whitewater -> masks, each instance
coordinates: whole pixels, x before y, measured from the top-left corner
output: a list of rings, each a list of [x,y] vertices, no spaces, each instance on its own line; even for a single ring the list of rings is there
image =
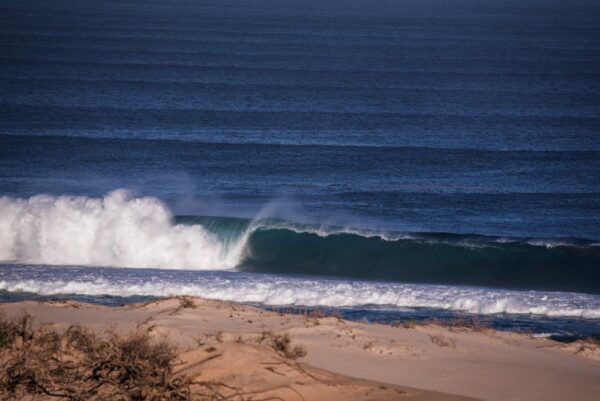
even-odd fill
[[[496,314],[500,313],[600,319],[600,297],[595,295],[553,292],[499,290],[473,287],[393,283],[270,274],[254,274],[239,272],[207,271],[178,271],[155,269],[110,269],[85,266],[57,267],[18,264],[4,267],[0,274],[0,289],[11,293],[20,292],[48,296],[65,294],[127,298],[144,296],[157,297],[180,295],[190,295],[237,302],[255,303],[272,306],[299,306],[341,308],[370,306],[401,310],[405,308],[429,308],[481,314]]]
[[[516,316],[541,332],[556,330],[554,319],[559,319],[561,331],[576,323],[579,332],[600,333],[600,296],[592,293],[491,288],[452,283],[402,282],[391,276],[385,280],[348,279],[343,277],[357,273],[355,264],[381,264],[377,257],[386,258],[388,252],[397,259],[419,247],[426,247],[424,252],[458,252],[458,260],[474,252],[510,252],[533,252],[546,257],[549,253],[582,248],[584,253],[597,247],[581,243],[548,245],[514,244],[514,240],[502,238],[491,241],[475,237],[450,237],[406,235],[387,238],[376,234],[348,228],[322,229],[275,219],[256,219],[216,218],[205,216],[175,216],[164,202],[155,197],[137,196],[126,190],[117,190],[100,197],[39,195],[28,198],[0,197],[0,299],[5,301],[55,297],[113,304],[133,302],[141,299],[177,295],[192,295],[215,299],[255,304],[266,307],[333,308],[363,311],[358,316],[370,316],[375,312],[390,316],[408,316],[427,309],[430,317],[447,312],[494,316],[495,321],[512,320],[506,316]],[[316,249],[336,256],[348,253],[368,258],[353,262],[347,260],[347,271],[336,269],[344,260],[330,261],[315,254]],[[444,281],[444,271],[434,271],[433,281]],[[305,267],[309,262],[315,265],[312,269],[295,271],[294,266]],[[282,272],[268,270],[274,263]],[[539,318],[550,319],[541,324]],[[358,255],[356,248],[365,248]]]
[[[215,236],[199,225],[175,225],[170,211],[164,203],[153,197],[134,197],[128,190],[116,190],[101,198],[40,195],[25,199],[5,197],[0,198],[0,261],[26,263],[37,263],[53,265],[81,265],[146,268],[213,269],[234,267],[239,261],[239,252],[234,249],[225,249]]]

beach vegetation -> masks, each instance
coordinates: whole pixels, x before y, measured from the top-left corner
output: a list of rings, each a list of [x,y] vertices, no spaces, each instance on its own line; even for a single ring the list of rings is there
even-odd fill
[[[176,298],[179,302],[181,308],[187,309],[189,308],[193,309],[196,308],[196,305],[193,297],[191,296],[183,295],[185,296],[177,296]]]
[[[155,339],[146,332],[138,330],[125,335],[108,332],[101,335],[81,326],[72,326],[61,332],[42,326],[34,329],[30,315],[23,314],[11,319],[0,315],[0,399],[8,401],[24,400],[97,401],[111,400],[128,401],[209,401],[225,399],[222,390],[227,387],[221,383],[195,381],[175,371],[177,352],[165,339]],[[246,399],[237,391],[240,400]]]
[[[276,334],[266,331],[261,334],[258,342],[269,346],[283,356],[290,359],[297,359],[305,356],[307,352],[304,346],[300,345],[296,345],[292,346],[291,338],[288,333]]]
[[[470,316],[456,316],[453,320],[446,324],[451,330],[460,330],[462,329],[471,331],[482,332],[487,330],[491,328],[489,321],[483,319],[477,315]]]
[[[437,334],[439,335],[429,335],[430,341],[434,344],[441,347],[450,347],[455,348],[456,346],[456,341],[441,334]]]
[[[392,323],[391,326],[394,327],[401,327],[407,329],[414,329],[416,326],[416,321],[412,320],[403,320],[401,321],[397,321]]]

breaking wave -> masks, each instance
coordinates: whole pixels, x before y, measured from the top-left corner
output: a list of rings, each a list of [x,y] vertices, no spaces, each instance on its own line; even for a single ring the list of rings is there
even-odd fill
[[[501,238],[473,235],[430,233],[382,233],[333,227],[320,227],[273,219],[256,220],[226,217],[194,216],[173,216],[167,206],[155,197],[132,197],[127,191],[119,190],[98,198],[39,195],[28,199],[0,198],[0,261],[25,264],[71,265],[202,270],[235,270],[249,272],[320,275],[402,282],[485,286],[492,287],[600,293],[600,246],[590,241],[573,239],[551,240],[531,238]]]
[[[223,244],[212,234],[200,225],[175,225],[170,211],[160,200],[150,197],[134,198],[126,190],[117,190],[101,198],[39,195],[28,199],[0,198],[0,260],[22,263],[36,263],[56,265],[89,265],[118,267],[199,269],[232,268],[239,262],[234,249],[225,252]]]

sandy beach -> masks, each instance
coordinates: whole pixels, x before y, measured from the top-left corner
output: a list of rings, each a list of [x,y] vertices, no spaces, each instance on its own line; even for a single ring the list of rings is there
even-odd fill
[[[134,331],[148,333],[153,339],[164,339],[177,349],[176,373],[203,382],[222,383],[246,395],[246,399],[320,400],[501,400],[592,401],[600,392],[600,350],[597,344],[579,342],[568,345],[524,334],[501,332],[479,327],[444,327],[437,325],[415,325],[409,322],[387,325],[353,322],[330,316],[287,314],[267,311],[249,306],[197,298],[169,298],[145,304],[111,307],[71,302],[28,302],[2,304],[0,308],[8,319],[27,313],[32,316],[34,326],[63,332],[73,324],[89,328],[101,336],[110,331],[123,335]]]

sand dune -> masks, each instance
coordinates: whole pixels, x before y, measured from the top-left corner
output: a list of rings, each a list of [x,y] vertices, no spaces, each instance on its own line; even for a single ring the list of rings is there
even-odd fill
[[[595,344],[562,344],[521,334],[499,332],[487,329],[405,324],[394,326],[352,322],[333,317],[283,314],[237,304],[200,299],[178,299],[172,298],[141,305],[131,305],[116,308],[70,302],[26,302],[0,305],[1,310],[10,317],[25,311],[33,316],[36,325],[46,324],[59,332],[74,324],[80,324],[101,333],[111,330],[122,334],[137,330],[150,333],[154,338],[165,338],[178,348],[176,373],[201,381],[224,383],[256,399],[312,400],[523,400],[592,401],[600,392],[600,351]],[[280,344],[290,338],[291,344]]]

